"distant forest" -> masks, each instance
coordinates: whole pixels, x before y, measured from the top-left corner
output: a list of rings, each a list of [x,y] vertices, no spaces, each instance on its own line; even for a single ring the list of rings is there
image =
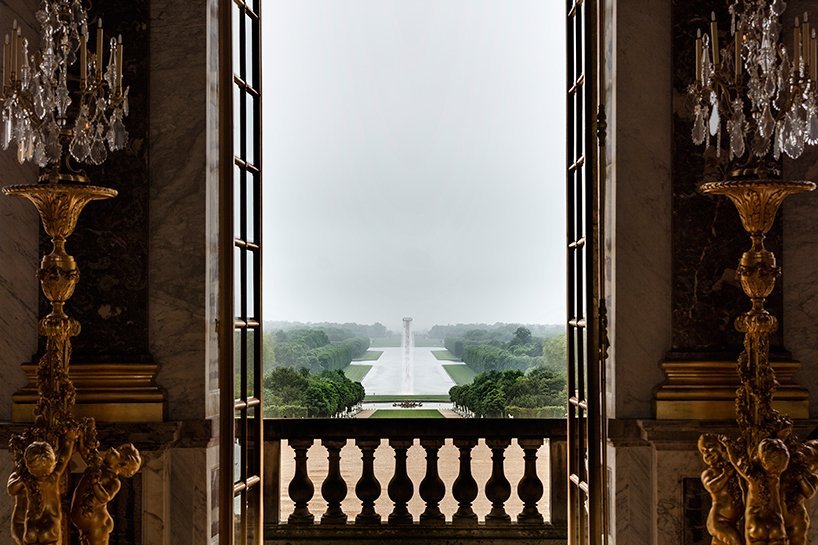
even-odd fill
[[[565,369],[566,361],[565,328],[559,325],[517,324],[477,324],[436,325],[428,331],[414,334],[416,347],[445,347],[454,358],[461,360],[477,374],[472,385],[455,386],[449,394],[459,408],[475,415],[561,416],[565,398]],[[354,360],[362,358],[371,347],[400,346],[402,333],[388,330],[383,324],[266,322],[263,342],[265,401],[265,415],[282,417],[328,416],[347,411],[361,402],[364,394],[362,384],[345,379],[343,372]]]

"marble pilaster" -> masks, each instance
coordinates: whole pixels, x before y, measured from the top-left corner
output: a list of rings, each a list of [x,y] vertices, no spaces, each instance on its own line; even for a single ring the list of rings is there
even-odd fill
[[[651,414],[652,390],[663,378],[658,365],[670,344],[670,274],[671,252],[670,227],[670,72],[669,55],[670,5],[665,1],[651,0],[644,2],[619,2],[613,11],[615,19],[615,57],[610,65],[610,75],[613,79],[613,99],[610,105],[613,131],[609,131],[609,153],[612,163],[610,199],[614,206],[611,256],[614,274],[611,298],[612,341],[615,351],[612,355],[615,418],[647,417]]]
[[[168,0],[153,0],[151,12],[151,111],[150,220],[149,249],[151,257],[151,276],[149,290],[150,348],[161,368],[158,381],[168,392],[169,418],[174,419],[197,419],[213,415],[207,401],[217,387],[216,310],[218,251],[218,181],[210,162],[218,148],[211,135],[213,90],[211,86],[211,35],[214,0],[200,0],[181,3]],[[184,39],[180,39],[180,29],[184,29]]]

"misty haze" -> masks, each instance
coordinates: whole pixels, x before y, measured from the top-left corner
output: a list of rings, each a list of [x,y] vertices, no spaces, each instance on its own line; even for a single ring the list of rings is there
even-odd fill
[[[263,302],[266,415],[271,417],[358,416],[399,416],[412,408],[412,416],[562,416],[565,396],[565,169],[562,4],[540,0],[343,0],[273,0],[262,52],[264,103]]]

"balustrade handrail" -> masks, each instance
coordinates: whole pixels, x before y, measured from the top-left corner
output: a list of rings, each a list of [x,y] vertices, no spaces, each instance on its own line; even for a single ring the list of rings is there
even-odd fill
[[[327,535],[332,534],[334,540],[340,539],[339,529],[343,529],[345,543],[375,542],[399,528],[417,528],[422,532],[446,532],[447,543],[468,543],[475,531],[491,533],[505,527],[507,543],[564,543],[566,527],[566,487],[559,484],[567,482],[567,422],[563,419],[398,419],[394,418],[374,419],[323,418],[319,419],[264,419],[265,462],[264,503],[267,536],[271,543],[323,544]],[[439,452],[449,440],[458,451],[458,476],[450,485],[443,482],[439,471]],[[472,451],[483,439],[491,454],[491,476],[479,485],[472,472]],[[519,481],[511,484],[505,474],[505,451],[515,440],[523,452],[524,471]],[[341,451],[352,440],[360,452],[352,457],[362,460],[361,472],[356,482],[348,482],[341,470]],[[419,482],[413,481],[407,469],[407,452],[418,441],[426,454],[425,475]],[[545,519],[538,505],[546,490],[537,470],[537,451],[547,442],[549,517]],[[309,472],[308,450],[318,443],[327,450],[328,466],[314,483]],[[386,441],[391,449],[393,470],[390,478],[380,481],[374,470],[376,451]],[[294,472],[289,483],[280,483],[279,475],[281,445],[285,440],[294,452]],[[280,521],[280,488],[285,485],[293,509],[285,521]],[[480,523],[472,504],[481,492],[492,507]],[[352,493],[360,504],[353,521],[343,509],[343,501]],[[457,501],[457,508],[449,521],[439,507],[447,496]],[[522,511],[510,513],[505,505],[514,490],[522,504]],[[417,493],[426,506],[421,513],[409,511],[409,501]],[[386,494],[393,506],[386,512],[377,511],[376,501]],[[326,507],[323,513],[315,512],[315,493],[320,493]],[[354,532],[366,527],[368,541]]]
[[[288,439],[308,439],[312,438],[331,439],[377,438],[382,439],[415,438],[442,439],[477,438],[487,439],[512,438],[540,438],[558,440],[566,440],[567,424],[566,419],[540,419],[530,418],[521,419],[486,418],[474,419],[461,418],[453,419],[400,419],[394,418],[372,419],[334,419],[330,418],[290,419],[270,419],[264,418],[264,441]]]

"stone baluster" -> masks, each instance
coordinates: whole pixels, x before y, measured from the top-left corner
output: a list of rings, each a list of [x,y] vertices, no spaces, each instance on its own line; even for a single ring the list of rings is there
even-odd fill
[[[456,525],[477,525],[478,518],[472,507],[472,503],[476,498],[478,494],[478,485],[472,475],[471,468],[471,451],[478,441],[475,439],[463,439],[457,438],[453,441],[455,446],[459,449],[459,473],[452,487],[452,492],[453,496],[458,502],[458,508],[452,517],[452,523]]]
[[[539,524],[543,523],[543,517],[536,505],[543,496],[544,490],[542,481],[538,478],[536,465],[538,448],[544,444],[543,438],[520,438],[518,443],[524,452],[524,473],[517,487],[518,496],[524,503],[523,509],[517,518],[518,523]]]
[[[314,520],[314,516],[309,510],[308,505],[314,494],[314,487],[312,482],[309,477],[307,469],[307,452],[313,443],[313,439],[293,439],[289,441],[290,446],[295,450],[295,471],[292,479],[288,487],[288,492],[291,499],[295,503],[295,508],[292,514],[288,518],[289,524],[313,524]]]
[[[356,524],[380,524],[382,516],[375,511],[375,502],[381,494],[381,486],[375,475],[374,468],[374,461],[375,451],[380,443],[380,439],[356,439],[356,444],[361,450],[363,464],[361,477],[358,481],[355,488],[356,495],[362,501],[362,509],[355,519]]]
[[[347,492],[347,487],[340,470],[340,451],[346,443],[346,439],[324,439],[321,444],[328,450],[328,470],[327,475],[322,484],[321,491],[323,497],[327,503],[327,509],[321,518],[321,524],[345,524],[347,521],[347,515],[341,510],[341,503],[346,496]]]
[[[389,524],[410,524],[414,521],[412,515],[408,510],[407,504],[414,494],[413,484],[407,473],[407,451],[413,444],[413,439],[390,439],[389,444],[394,449],[395,457],[395,472],[387,487],[388,494],[394,505],[393,511],[389,515],[388,520]]]
[[[439,475],[438,468],[439,450],[444,444],[444,439],[420,439],[420,445],[426,450],[426,473],[419,486],[419,492],[420,496],[426,503],[426,508],[419,518],[421,523],[432,525],[445,523],[445,515],[440,511],[439,504],[444,497],[446,492],[445,484]]]
[[[487,498],[491,501],[492,505],[490,512],[486,517],[486,524],[501,524],[510,522],[510,516],[506,513],[504,505],[510,496],[511,492],[511,486],[504,473],[504,452],[510,443],[510,439],[505,439],[492,438],[486,440],[486,444],[492,450],[492,472],[490,477],[486,484],[485,489]]]
[[[549,439],[549,466],[550,470],[549,477],[549,499],[550,515],[549,519],[552,525],[559,527],[566,527],[568,518],[567,514],[568,496],[567,443],[565,439],[559,440]]]

